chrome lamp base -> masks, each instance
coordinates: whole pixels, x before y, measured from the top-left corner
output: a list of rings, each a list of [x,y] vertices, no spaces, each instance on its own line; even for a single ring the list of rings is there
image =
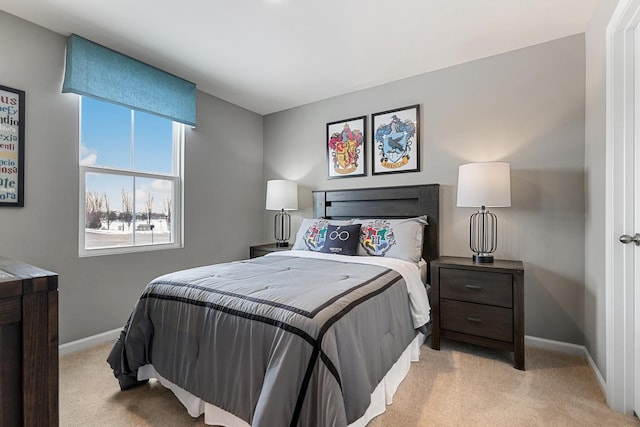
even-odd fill
[[[275,215],[274,222],[274,234],[276,242],[276,247],[288,247],[289,245],[288,241],[290,237],[290,215],[288,214],[283,209]]]
[[[475,263],[493,263],[494,259],[492,253],[496,251],[497,235],[497,219],[496,215],[488,211],[485,206],[470,216],[470,248],[474,254],[472,258]]]
[[[474,254],[472,257],[474,263],[493,263],[495,258],[491,255],[487,254]]]

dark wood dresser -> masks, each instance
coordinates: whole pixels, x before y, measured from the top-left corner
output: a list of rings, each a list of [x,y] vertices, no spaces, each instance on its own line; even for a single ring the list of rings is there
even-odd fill
[[[58,278],[56,274],[22,262],[0,257],[0,427],[29,426],[58,426]]]
[[[467,342],[492,348],[512,351],[514,355],[514,368],[525,370],[524,349],[524,269],[522,261],[496,260],[492,263],[474,263],[471,258],[449,257],[441,257],[431,262],[431,277],[432,295],[430,299],[433,323],[432,334],[432,349],[439,349],[441,337]]]

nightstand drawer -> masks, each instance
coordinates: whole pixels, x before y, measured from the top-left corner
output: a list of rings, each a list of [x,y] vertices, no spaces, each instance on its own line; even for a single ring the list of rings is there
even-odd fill
[[[503,273],[446,268],[440,268],[440,296],[442,298],[493,305],[511,308],[513,304],[512,275]]]
[[[441,329],[479,336],[507,342],[513,342],[513,312],[511,309],[464,302],[440,299],[440,325]]]

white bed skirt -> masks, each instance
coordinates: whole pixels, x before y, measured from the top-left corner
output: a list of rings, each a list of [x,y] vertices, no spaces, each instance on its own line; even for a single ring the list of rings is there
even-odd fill
[[[419,333],[416,337],[403,352],[398,360],[392,367],[374,390],[371,396],[371,403],[362,417],[352,423],[347,427],[364,427],[373,418],[385,412],[386,406],[391,404],[397,388],[409,372],[411,361],[419,361],[420,348],[426,337],[423,333]],[[160,384],[171,390],[185,407],[187,411],[195,419],[204,413],[204,424],[231,427],[251,427],[247,422],[216,406],[205,402],[159,375],[151,364],[138,368],[138,380],[156,378]]]

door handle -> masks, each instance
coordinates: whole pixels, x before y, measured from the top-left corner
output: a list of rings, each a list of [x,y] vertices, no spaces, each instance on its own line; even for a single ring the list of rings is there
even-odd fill
[[[628,235],[623,235],[619,237],[620,242],[625,243],[623,244],[635,243],[636,246],[640,246],[640,233],[637,233],[632,237]]]

